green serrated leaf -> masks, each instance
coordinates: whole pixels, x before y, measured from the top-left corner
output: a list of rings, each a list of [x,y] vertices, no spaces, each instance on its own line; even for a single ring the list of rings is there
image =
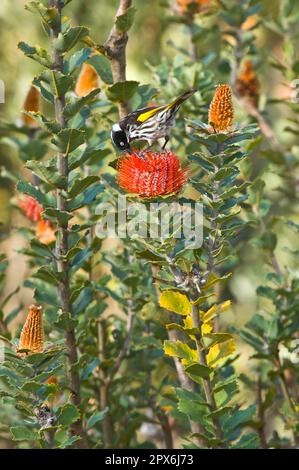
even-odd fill
[[[21,441],[23,440],[34,441],[38,439],[38,433],[35,431],[27,427],[19,426],[15,426],[17,427],[11,427],[10,430],[12,437],[13,441]]]
[[[94,67],[94,68],[98,74],[102,81],[109,85],[113,85],[113,77],[112,73],[111,66],[109,59],[102,55],[92,55],[87,62]]]
[[[52,65],[51,57],[49,53],[44,49],[38,46],[31,46],[22,41],[18,43],[18,47],[26,56],[34,60],[44,66],[48,68],[50,68]]]
[[[33,197],[44,207],[50,207],[51,205],[48,201],[46,197],[39,189],[24,181],[20,181],[17,185],[17,190]]]
[[[77,113],[86,105],[92,102],[95,97],[97,96],[100,91],[100,88],[96,88],[98,89],[93,90],[87,95],[83,97],[80,98],[76,97],[72,97],[68,104],[64,108],[63,112],[66,118],[68,119],[72,117]]]
[[[86,425],[86,429],[90,429],[94,427],[96,423],[103,421],[108,411],[108,407],[105,408],[105,409],[99,412],[95,412],[88,420]]]
[[[131,27],[133,24],[136,11],[136,7],[131,7],[126,10],[124,14],[117,16],[115,23],[117,30],[122,33],[126,33]]]
[[[58,422],[63,425],[67,426],[75,422],[80,418],[80,414],[78,409],[76,406],[69,404],[65,404],[60,410],[60,411],[57,418],[58,418]]]
[[[64,33],[60,33],[55,41],[55,47],[59,52],[64,53],[68,51],[74,47],[79,41],[86,37],[89,33],[89,29],[85,27],[81,26],[78,26],[70,28]]]
[[[83,192],[90,186],[95,183],[99,181],[99,177],[95,175],[91,175],[84,178],[78,177],[73,183],[69,191],[69,197],[72,198]]]
[[[92,52],[92,49],[88,47],[84,48],[83,48],[71,55],[69,59],[64,61],[64,73],[67,74],[72,74],[77,68],[81,67],[84,62],[86,62]]]
[[[207,378],[212,373],[212,369],[211,369],[208,367],[197,363],[193,363],[184,368],[187,373],[200,378]]]
[[[124,82],[118,82],[108,88],[106,92],[108,98],[112,101],[120,102],[124,103],[131,99],[136,91],[137,91],[139,82],[133,81],[126,81]]]
[[[59,149],[65,156],[72,152],[85,142],[85,132],[75,129],[63,129],[52,139],[52,143],[56,145]]]

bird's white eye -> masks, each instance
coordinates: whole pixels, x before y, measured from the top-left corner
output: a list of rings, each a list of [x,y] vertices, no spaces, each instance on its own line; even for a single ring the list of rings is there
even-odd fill
[[[124,142],[122,140],[120,143],[121,146],[124,146]]]

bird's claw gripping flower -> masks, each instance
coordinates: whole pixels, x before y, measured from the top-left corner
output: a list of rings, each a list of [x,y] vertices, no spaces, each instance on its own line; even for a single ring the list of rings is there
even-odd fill
[[[234,114],[234,110],[232,100],[232,91],[230,86],[225,84],[221,84],[217,86],[215,94],[213,99],[210,105],[209,114],[209,124],[211,125],[215,132],[226,132],[230,130],[233,124]]]
[[[178,192],[187,181],[188,168],[182,168],[178,157],[173,153],[169,151],[159,152],[148,151],[142,152],[143,158],[133,153],[127,154],[120,158],[118,165],[118,171],[117,180],[120,187],[128,192],[137,194],[144,197],[155,197]]]
[[[28,354],[38,353],[43,351],[44,345],[44,340],[43,317],[43,311],[42,306],[38,305],[31,305],[29,308],[27,317],[21,332],[18,350],[17,351],[25,350],[29,350]]]

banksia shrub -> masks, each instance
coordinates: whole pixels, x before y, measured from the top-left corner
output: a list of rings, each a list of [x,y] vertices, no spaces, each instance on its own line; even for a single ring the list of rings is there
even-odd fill
[[[251,61],[247,60],[244,63],[242,70],[237,78],[236,85],[237,92],[240,97],[248,97],[256,107],[258,103],[260,87],[260,83],[253,68]]]
[[[76,94],[80,97],[83,97],[87,95],[92,91],[98,87],[99,78],[95,69],[90,65],[86,63],[83,64],[83,65],[80,73],[77,80],[75,90]]]
[[[213,128],[217,132],[224,132],[229,131],[233,124],[234,112],[232,100],[232,91],[230,85],[222,84],[218,85],[213,99],[210,105],[209,114],[209,123]]]
[[[127,154],[120,159],[118,166],[118,173],[117,180],[120,187],[126,191],[147,197],[154,197],[178,192],[187,181],[187,168],[182,169],[179,158],[173,153],[168,151],[160,152],[145,151],[139,156],[133,153]]]
[[[19,346],[18,350],[22,350],[26,349],[29,350],[29,354],[41,352],[43,351],[44,341],[43,318],[43,311],[42,306],[38,305],[31,305],[29,308],[28,314],[24,325],[21,332]]]
[[[31,87],[26,97],[23,107],[24,110],[28,112],[38,112],[40,109],[40,94],[38,90],[35,86],[31,86]],[[36,120],[35,120],[30,116],[24,113],[23,112],[21,119],[23,124],[31,128],[35,128],[39,127],[39,126]]]

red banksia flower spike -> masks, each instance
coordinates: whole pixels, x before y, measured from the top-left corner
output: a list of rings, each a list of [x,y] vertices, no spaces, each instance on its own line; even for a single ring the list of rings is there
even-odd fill
[[[144,197],[155,197],[178,192],[184,185],[187,181],[187,176],[188,172],[187,168],[181,168],[180,159],[173,153],[168,151],[160,152],[144,151],[141,157],[134,153],[128,154],[120,158],[118,165],[118,171],[117,180],[120,187],[128,192],[137,194]]]
[[[232,100],[232,91],[230,85],[222,84],[217,86],[215,94],[213,99],[210,105],[209,114],[209,124],[211,125],[215,132],[224,132],[229,131],[233,124],[234,110]]]
[[[99,82],[99,77],[95,69],[90,65],[86,63],[84,63],[81,70],[76,83],[75,92],[79,97],[83,97],[87,95],[92,91],[98,88]]]
[[[27,218],[36,223],[36,235],[39,241],[44,244],[48,244],[56,240],[55,231],[51,222],[42,218],[42,213],[43,209],[40,205],[36,199],[30,196],[26,196],[18,202],[19,206],[23,211]]]
[[[33,86],[32,85],[26,97],[23,107],[24,110],[28,112],[30,111],[32,112],[36,112],[40,111],[40,94],[37,88]],[[23,112],[21,119],[23,124],[29,127],[34,129],[39,127],[39,124],[30,116],[24,113]]]
[[[44,343],[43,315],[42,306],[38,305],[31,305],[29,308],[27,317],[24,325],[21,332],[19,346],[18,350],[29,349],[29,354],[41,352],[43,351]]]
[[[41,214],[43,210],[42,208],[36,199],[30,196],[25,196],[24,198],[20,200],[18,204],[28,219],[32,220],[34,222],[38,222],[41,218]]]

